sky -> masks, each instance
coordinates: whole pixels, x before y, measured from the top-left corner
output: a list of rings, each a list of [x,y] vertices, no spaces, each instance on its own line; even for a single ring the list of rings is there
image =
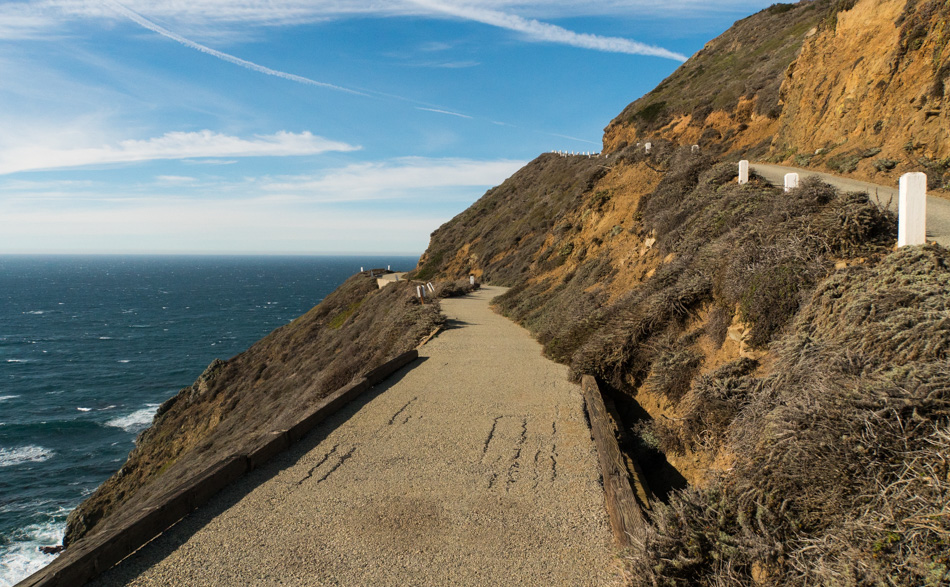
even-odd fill
[[[772,1],[619,0],[326,0],[0,0],[0,254],[110,253],[115,254],[420,254],[428,246],[429,234],[541,153],[554,150],[599,152],[603,129],[626,105],[646,93],[734,21],[769,6]]]

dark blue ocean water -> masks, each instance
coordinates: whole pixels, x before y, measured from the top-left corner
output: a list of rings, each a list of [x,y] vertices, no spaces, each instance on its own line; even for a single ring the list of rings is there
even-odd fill
[[[212,360],[234,356],[274,329],[304,313],[363,266],[410,270],[418,257],[302,257],[0,256],[0,587],[11,585],[48,563],[52,557],[39,553],[38,546],[59,544],[67,514],[120,466],[132,448],[135,436],[149,424],[157,406],[193,381]]]

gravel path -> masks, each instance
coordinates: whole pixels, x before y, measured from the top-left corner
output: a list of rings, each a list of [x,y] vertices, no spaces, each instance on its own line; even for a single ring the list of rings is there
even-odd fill
[[[585,419],[579,388],[566,380],[566,368],[542,358],[539,346],[526,331],[488,309],[489,299],[505,290],[487,287],[470,296],[442,301],[451,326],[420,350],[421,360],[339,412],[284,455],[223,492],[210,503],[93,583],[100,586],[125,585],[619,585],[620,565],[611,545],[595,451]]]
[[[830,174],[791,167],[757,163],[751,163],[750,168],[758,173],[773,185],[784,186],[784,174],[789,173],[798,173],[801,179],[811,176],[817,176],[827,183],[840,189],[851,191],[865,191],[882,204],[889,205],[890,209],[896,213],[898,208],[899,194],[897,185],[885,186],[837,176]],[[950,246],[950,201],[936,196],[927,196],[927,240],[936,242],[944,246]]]

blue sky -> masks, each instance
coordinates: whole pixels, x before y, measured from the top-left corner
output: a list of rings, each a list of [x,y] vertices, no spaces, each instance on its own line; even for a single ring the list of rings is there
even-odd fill
[[[650,90],[691,55],[737,20],[773,2],[729,0],[713,4],[694,0],[563,1],[333,0],[322,2],[298,0],[42,0],[31,2],[0,0],[0,253],[422,253],[431,232],[540,153],[551,150],[598,151],[603,127],[629,103]]]

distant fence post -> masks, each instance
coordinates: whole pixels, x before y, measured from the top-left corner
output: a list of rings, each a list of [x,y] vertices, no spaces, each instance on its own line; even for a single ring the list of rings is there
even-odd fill
[[[898,247],[926,244],[926,203],[927,177],[925,173],[919,172],[905,173],[899,180],[899,210],[898,233]]]
[[[475,282],[475,277],[474,275],[470,275],[469,277],[470,285],[474,286]]]
[[[700,147],[698,144],[694,144],[691,148],[692,153],[697,153],[700,151]]]
[[[799,173],[789,173],[784,176],[784,191],[787,192],[791,190],[799,187]]]
[[[652,143],[650,142],[648,142],[644,144],[645,153],[650,153],[652,150]]]
[[[749,161],[745,160],[741,160],[739,163],[739,167],[738,184],[741,185],[747,184],[749,180]]]

